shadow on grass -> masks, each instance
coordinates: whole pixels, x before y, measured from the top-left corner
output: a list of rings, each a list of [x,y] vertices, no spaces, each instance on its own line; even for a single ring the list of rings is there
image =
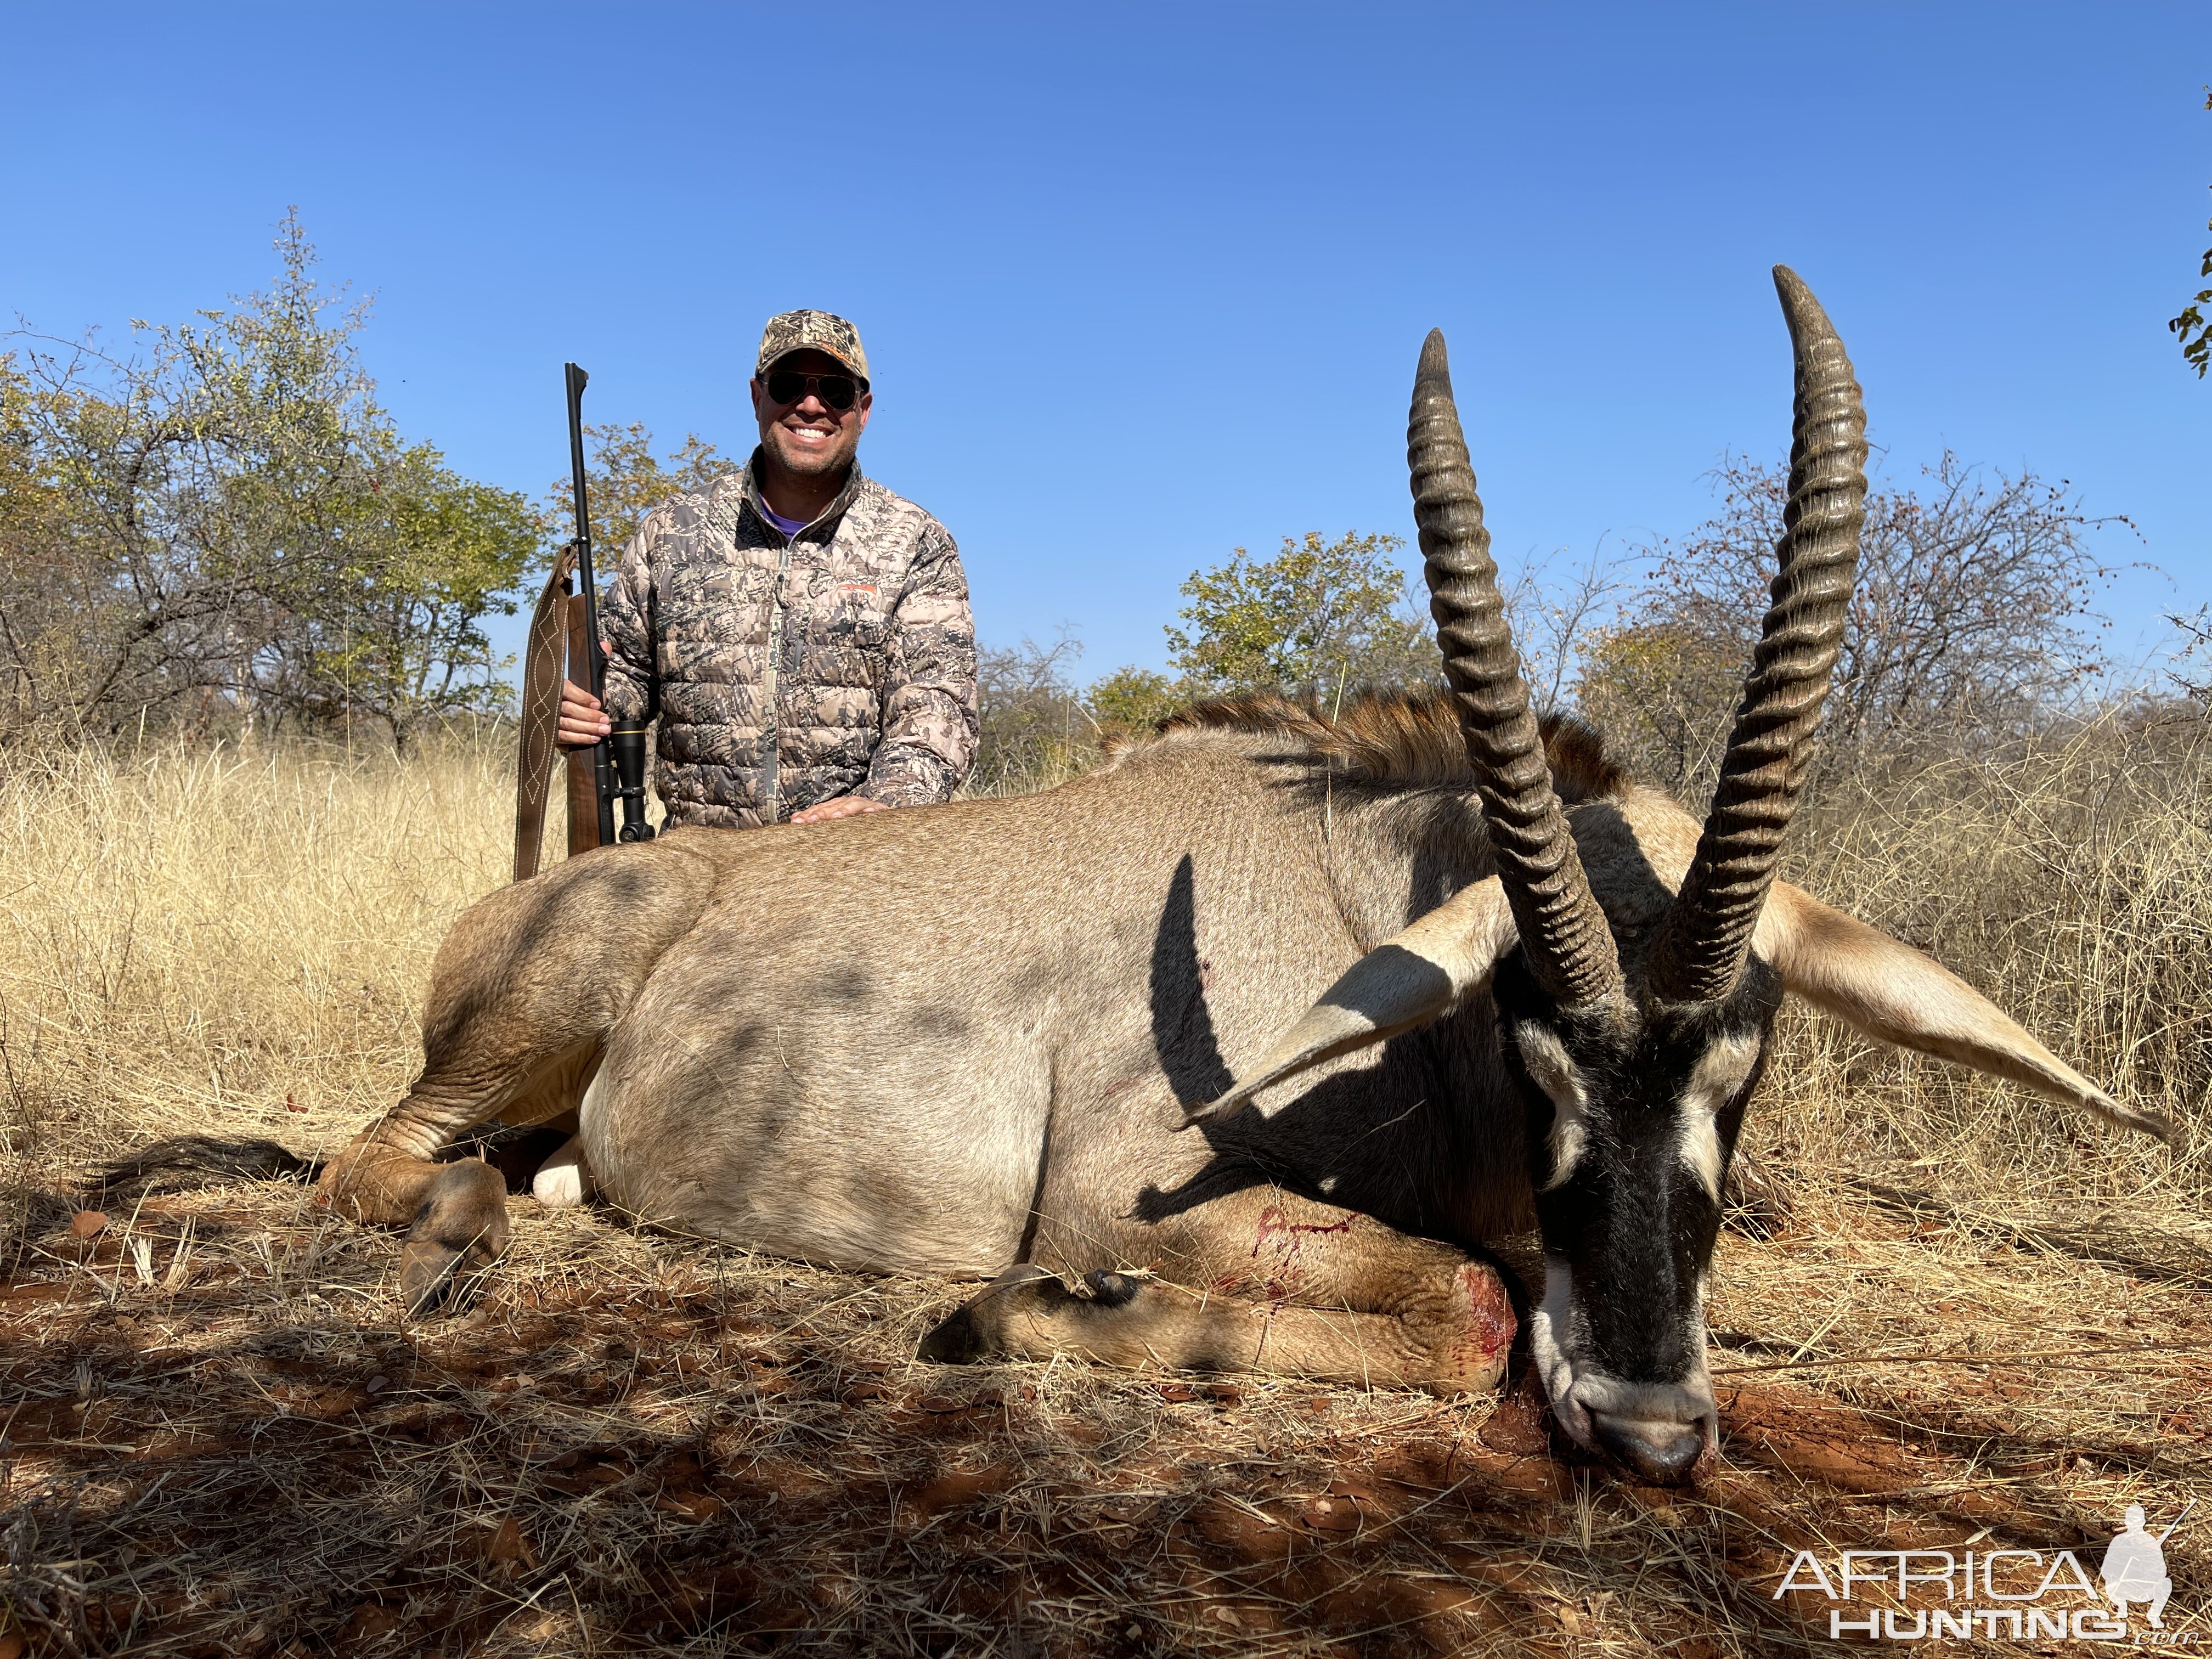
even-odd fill
[[[9,1606],[41,1654],[1409,1654],[1568,1651],[1583,1632],[1687,1656],[1809,1650],[1826,1640],[1769,1595],[1796,1548],[1950,1544],[1982,1529],[1990,1547],[2079,1547],[2097,1524],[2033,1478],[2075,1449],[2014,1440],[2006,1449],[2023,1480],[1990,1480],[1990,1421],[1889,1420],[1782,1381],[1724,1389],[1725,1467],[1695,1494],[1632,1487],[1560,1458],[1523,1401],[1455,1404],[1260,1379],[1160,1379],[1060,1363],[957,1370],[912,1364],[914,1340],[964,1289],[829,1273],[520,1206],[510,1260],[463,1315],[407,1325],[392,1306],[390,1237],[330,1221],[292,1184],[146,1197],[94,1239],[74,1238],[57,1200],[23,1269],[0,1290],[0,1359],[11,1405],[0,1455]]]

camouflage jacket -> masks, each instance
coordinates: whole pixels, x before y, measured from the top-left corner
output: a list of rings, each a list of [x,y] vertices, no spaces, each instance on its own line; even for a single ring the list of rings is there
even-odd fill
[[[978,738],[976,657],[964,574],[952,538],[932,515],[854,470],[844,489],[822,515],[788,540],[764,518],[752,476],[758,455],[743,469],[653,510],[627,548],[600,614],[610,651],[605,701],[617,720],[658,714],[656,787],[673,823],[747,828],[786,820],[794,811],[850,792],[900,806],[946,800],[968,773]]]

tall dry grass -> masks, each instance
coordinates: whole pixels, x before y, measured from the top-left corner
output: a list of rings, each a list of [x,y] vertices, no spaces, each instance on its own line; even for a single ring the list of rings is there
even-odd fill
[[[420,1057],[415,1023],[431,952],[455,915],[507,878],[512,762],[506,741],[461,737],[408,762],[328,748],[158,750],[125,760],[91,750],[10,759],[0,771],[0,833],[12,850],[0,875],[0,1067],[9,1147],[90,1154],[178,1128],[276,1134],[309,1151],[395,1098]],[[1936,955],[2091,1076],[2178,1121],[2202,1123],[2212,1074],[2212,740],[2205,723],[2130,724],[2115,718],[2021,750],[1832,778],[1793,837],[1793,874],[1818,894]],[[1759,1112],[1796,1157],[1829,1164],[1866,1156],[1918,1158],[2014,1188],[2205,1199],[2212,1165],[2194,1148],[2170,1157],[2133,1144],[2105,1157],[2102,1132],[2013,1090],[1864,1042],[1828,1022],[1791,1016]],[[991,791],[1048,787],[1080,770],[1080,757],[1054,753]]]
[[[1879,769],[1838,769],[1793,834],[1792,875],[1820,896],[1924,950],[1972,982],[2068,1061],[2124,1099],[2201,1132],[2212,1086],[2212,725],[2197,717],[2150,722],[2115,714],[1993,754],[1954,754]],[[1916,1160],[1999,1195],[2142,1200],[2201,1208],[2212,1176],[2202,1133],[2172,1153],[1940,1062],[1899,1054],[1799,1011],[1788,1018],[1760,1110],[1828,1167],[1892,1158]]]
[[[10,849],[0,871],[0,1091],[8,1146],[21,1157],[97,1158],[137,1140],[182,1131],[270,1134],[311,1151],[394,1099],[419,1060],[416,1004],[435,945],[455,915],[507,878],[511,849],[512,756],[506,744],[454,739],[401,767],[386,752],[301,747],[242,751],[229,746],[161,749],[127,759],[89,750],[9,758],[0,771],[0,840]]]

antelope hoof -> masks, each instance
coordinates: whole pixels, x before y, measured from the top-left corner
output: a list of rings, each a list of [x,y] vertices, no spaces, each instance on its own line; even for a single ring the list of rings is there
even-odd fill
[[[504,1178],[499,1170],[483,1162],[469,1161],[447,1166],[432,1183],[416,1215],[401,1254],[400,1282],[409,1316],[420,1316],[447,1298],[456,1285],[488,1268],[503,1251],[508,1236]]]
[[[581,1205],[593,1188],[579,1136],[571,1138],[542,1164],[532,1179],[532,1195],[541,1203],[550,1207],[574,1207]]]
[[[1011,1267],[924,1337],[916,1357],[924,1362],[946,1364],[968,1364],[1014,1352],[1006,1336],[1010,1322],[1019,1316],[1054,1310],[1074,1298],[1056,1276],[1031,1262]]]

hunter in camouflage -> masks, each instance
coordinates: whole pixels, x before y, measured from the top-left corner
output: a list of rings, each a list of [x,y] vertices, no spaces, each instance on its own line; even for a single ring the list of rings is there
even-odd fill
[[[589,741],[610,715],[658,717],[656,786],[672,823],[747,827],[946,800],[968,773],[977,737],[975,639],[964,576],[952,537],[924,510],[862,475],[852,455],[868,408],[866,357],[852,324],[824,312],[794,312],[769,321],[752,386],[763,441],[744,468],[654,509],[628,546],[600,616],[609,649],[604,714],[573,689],[563,708],[563,739]],[[804,380],[795,398],[779,403],[768,389]]]

